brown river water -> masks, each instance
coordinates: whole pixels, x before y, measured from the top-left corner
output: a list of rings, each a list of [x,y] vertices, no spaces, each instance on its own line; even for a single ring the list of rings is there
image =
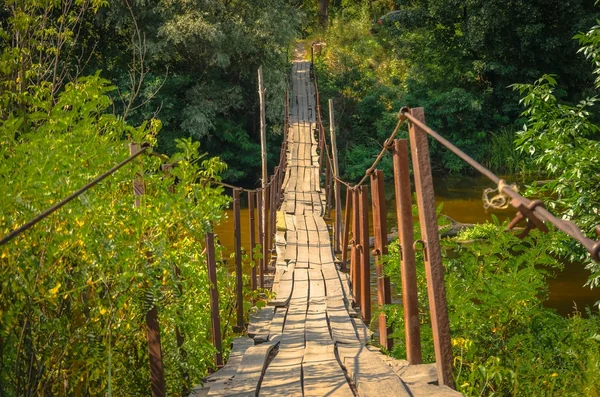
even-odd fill
[[[484,223],[492,219],[491,214],[484,210],[481,197],[483,189],[493,186],[487,179],[461,177],[460,179],[446,178],[442,176],[434,176],[436,199],[437,204],[443,203],[442,213],[462,223]],[[549,299],[544,303],[548,307],[554,308],[563,315],[571,314],[575,305],[582,313],[585,306],[591,306],[600,299],[600,290],[583,286],[591,273],[580,264],[565,265],[565,270],[557,273],[555,277],[549,279]],[[234,241],[233,230],[233,214],[231,208],[227,213],[227,219],[217,226],[215,231],[220,241],[227,249],[226,257],[233,252]],[[249,237],[249,231],[248,208],[241,208],[242,245],[246,250],[250,246]],[[386,192],[388,216],[388,229],[396,226],[392,184],[388,183],[390,190]],[[504,211],[494,211],[495,215],[502,221],[507,218],[511,218],[515,213],[515,209],[508,209]],[[373,268],[371,273],[372,277],[371,284],[373,307],[376,307],[375,273]],[[393,300],[397,302],[399,298],[392,289]]]

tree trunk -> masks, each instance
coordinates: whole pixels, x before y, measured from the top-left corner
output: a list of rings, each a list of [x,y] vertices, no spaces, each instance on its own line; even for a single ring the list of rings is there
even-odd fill
[[[319,9],[318,13],[319,21],[320,26],[323,27],[323,28],[327,26],[328,18],[328,6],[329,0],[319,0]]]

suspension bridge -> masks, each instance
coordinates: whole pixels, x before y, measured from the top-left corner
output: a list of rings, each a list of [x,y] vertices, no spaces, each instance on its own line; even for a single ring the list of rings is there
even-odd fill
[[[312,62],[296,59],[291,70],[291,92],[286,95],[286,125],[279,164],[269,179],[263,166],[263,187],[247,191],[250,213],[250,243],[253,248],[258,241],[262,247],[262,256],[250,276],[252,289],[271,287],[274,296],[265,307],[251,314],[249,324],[244,324],[243,279],[240,216],[240,194],[244,189],[218,182],[233,189],[235,250],[237,330],[244,335],[233,340],[228,360],[224,362],[217,285],[214,234],[206,233],[206,262],[210,284],[212,331],[216,370],[189,394],[196,396],[460,396],[454,389],[452,349],[428,144],[428,137],[436,140],[498,186],[499,197],[518,211],[509,229],[524,221],[523,236],[535,227],[546,232],[548,223],[578,241],[596,261],[600,261],[600,242],[586,237],[574,223],[556,217],[545,209],[541,201],[525,199],[501,179],[426,125],[422,108],[400,109],[397,125],[373,163],[359,182],[354,184],[341,180],[338,172],[333,113],[330,101],[330,138],[328,143],[321,115],[320,96]],[[384,312],[373,318],[371,311],[371,258],[375,263],[377,304],[381,306],[391,303],[390,281],[383,273],[382,257],[387,253],[387,231],[383,172],[376,167],[386,153],[392,153],[394,165],[393,179],[401,254],[402,298],[404,313],[405,341],[393,341]],[[418,309],[415,252],[418,248],[423,254],[436,363],[423,365],[420,334],[421,322]],[[157,309],[155,305],[146,316],[148,353],[153,397],[166,395]],[[146,152],[148,146],[132,144],[130,156],[83,187],[2,238],[0,245],[10,241]],[[412,210],[411,177],[409,171],[409,158],[412,164],[421,238],[415,242]],[[392,349],[394,343],[405,343],[406,360],[396,360],[380,352]],[[135,175],[133,182],[136,207],[145,191],[142,175]],[[408,122],[409,140],[396,139],[400,126]],[[261,128],[264,137],[264,88],[259,88],[262,109]],[[346,203],[342,206],[340,188],[346,187]],[[375,340],[368,324],[378,325]],[[168,172],[174,165],[164,165],[164,171]],[[259,209],[255,226],[254,208]],[[374,237],[370,243],[370,222]],[[333,238],[327,221],[332,222]],[[183,339],[178,333],[178,348]]]

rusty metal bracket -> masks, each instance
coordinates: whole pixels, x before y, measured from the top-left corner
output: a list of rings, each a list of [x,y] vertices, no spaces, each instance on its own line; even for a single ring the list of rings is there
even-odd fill
[[[404,121],[408,119],[408,117],[404,114],[410,111],[410,108],[406,106],[401,108],[398,114],[398,118],[400,121]]]
[[[524,229],[517,237],[521,239],[527,236],[532,229],[538,228],[541,232],[546,233],[549,231],[543,221],[536,217],[534,211],[536,207],[540,207],[545,208],[543,202],[539,200],[530,201],[529,205],[525,205],[521,200],[513,199],[510,203],[519,210],[514,218],[507,227],[508,230],[512,230],[522,219],[527,219],[527,223]]]
[[[427,243],[424,241],[420,239],[418,240],[416,240],[413,244],[413,250],[416,251],[422,251],[424,256],[425,261],[427,261]],[[417,248],[417,245],[418,243],[422,246],[419,248]]]
[[[373,252],[371,252],[374,257],[378,257],[381,256],[381,250],[378,248],[376,248],[371,251]]]

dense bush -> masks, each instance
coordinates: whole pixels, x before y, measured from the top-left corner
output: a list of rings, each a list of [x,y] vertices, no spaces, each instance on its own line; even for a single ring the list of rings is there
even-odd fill
[[[563,266],[547,253],[554,237],[534,232],[523,241],[503,230],[506,225],[488,223],[462,233],[455,241],[445,241],[445,278],[453,348],[456,383],[459,391],[469,396],[491,395],[544,396],[600,396],[600,382],[595,374],[600,370],[600,315],[585,308],[586,317],[576,311],[567,319],[542,305],[547,296],[547,277]],[[405,357],[403,314],[402,306],[394,305],[386,309],[395,328],[394,337],[399,339],[392,354],[400,359]],[[428,314],[422,314],[422,345],[425,362],[434,362],[433,344]],[[385,269],[401,290],[399,270],[398,246],[394,244]],[[419,264],[418,273],[420,313],[428,313],[424,268]]]
[[[512,172],[523,167],[526,156],[515,152],[515,145],[509,137],[523,124],[519,116],[518,95],[509,86],[514,83],[531,81],[546,73],[558,74],[566,84],[560,93],[561,100],[579,100],[582,92],[589,89],[591,69],[583,57],[574,56],[578,43],[572,39],[573,35],[591,25],[598,13],[591,2],[566,3],[557,1],[546,3],[470,2],[426,1],[345,1],[330,10],[330,20],[327,30],[316,34],[327,43],[318,60],[317,66],[324,99],[335,98],[342,164],[348,178],[357,178],[353,170],[367,164],[379,149],[378,143],[392,131],[388,122],[402,106],[424,107],[427,123],[473,157],[494,167],[496,172]],[[435,170],[446,172],[469,172],[467,165],[434,143],[431,151]],[[500,157],[504,153],[512,153],[509,157]],[[357,151],[366,156],[352,155]]]

